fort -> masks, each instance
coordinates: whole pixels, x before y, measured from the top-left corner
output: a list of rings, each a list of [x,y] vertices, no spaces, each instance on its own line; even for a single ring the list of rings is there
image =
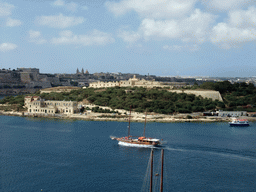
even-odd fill
[[[170,88],[186,86],[187,84],[184,82],[168,82],[170,83],[155,81],[154,79],[150,80],[140,79],[136,78],[136,75],[134,75],[133,78],[127,79],[129,80],[124,80],[109,82],[105,82],[101,81],[95,82],[89,84],[89,87],[94,88],[99,88],[116,87],[114,86],[123,87],[137,87],[154,88],[159,87],[163,88],[165,87]]]
[[[91,83],[90,82],[89,87],[94,88],[102,88],[113,87],[117,86],[120,87],[135,87],[154,88],[158,87],[163,88],[168,88],[170,92],[193,94],[197,96],[201,96],[204,98],[210,98],[213,100],[223,101],[222,97],[218,91],[206,90],[175,90],[175,88],[185,87],[188,85],[184,82],[167,82],[169,83],[155,81],[154,79],[149,81],[144,79],[138,79],[134,74],[134,77],[129,79],[130,80],[125,81],[105,82],[100,81],[98,82]]]

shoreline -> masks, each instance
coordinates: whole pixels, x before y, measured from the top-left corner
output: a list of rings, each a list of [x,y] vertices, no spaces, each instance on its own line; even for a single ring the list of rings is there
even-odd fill
[[[77,120],[98,121],[111,121],[124,122],[128,122],[128,116],[115,116],[108,115],[101,113],[93,113],[89,115],[79,114],[66,115],[62,114],[54,115],[27,115],[26,112],[6,111],[2,111],[1,109],[0,114],[0,115],[9,116],[31,117],[36,118],[44,118],[65,119]],[[191,119],[185,118],[185,117],[190,114],[182,115],[162,115],[158,114],[160,115],[155,115],[147,116],[146,122],[151,122],[167,123],[178,122],[203,122],[207,123],[216,122],[231,122],[231,117],[206,116],[197,116]],[[130,121],[133,122],[145,122],[145,117],[141,115],[132,115]],[[252,117],[244,116],[240,118],[246,118],[250,122],[256,121],[256,117]]]

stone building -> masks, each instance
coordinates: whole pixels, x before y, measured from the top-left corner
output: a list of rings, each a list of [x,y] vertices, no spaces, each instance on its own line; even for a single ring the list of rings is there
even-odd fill
[[[162,88],[165,87],[173,88],[175,86],[171,83],[168,83],[160,82],[153,80],[149,80],[141,79],[136,78],[135,74],[134,77],[126,81],[126,80],[117,81],[109,82],[104,82],[100,81],[91,83],[90,82],[89,87],[96,88],[97,88],[116,87],[114,86],[122,87],[143,87],[147,88],[162,87]],[[180,83],[176,83],[178,87],[179,86],[186,86],[186,83],[182,83],[182,82]]]
[[[247,111],[217,111],[216,114],[217,112],[218,116],[225,117],[236,117],[243,116],[247,116]]]
[[[28,109],[28,113],[35,114],[53,114],[57,113],[64,114],[73,114],[78,111],[78,107],[77,109],[78,103],[75,101],[64,101],[46,100],[42,99],[38,96],[26,96],[24,100],[24,104]]]

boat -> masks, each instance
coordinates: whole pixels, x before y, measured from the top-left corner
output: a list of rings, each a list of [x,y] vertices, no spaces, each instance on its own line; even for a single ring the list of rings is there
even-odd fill
[[[230,121],[229,124],[231,126],[241,126],[242,127],[249,126],[249,123],[247,119],[243,119],[233,118],[231,123]]]
[[[145,136],[146,122],[146,114],[145,116],[145,120],[144,131],[143,136],[131,136],[130,133],[130,127],[131,109],[130,111],[129,122],[128,131],[128,135],[124,137],[117,137],[111,136],[109,137],[113,140],[117,140],[119,145],[129,146],[138,147],[156,147],[161,145],[160,139],[159,139],[148,137]]]

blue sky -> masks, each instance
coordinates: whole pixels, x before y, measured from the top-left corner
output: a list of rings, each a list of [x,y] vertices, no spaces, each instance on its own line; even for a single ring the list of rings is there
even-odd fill
[[[77,68],[87,70],[91,73],[100,72],[114,72],[148,74],[163,76],[191,76],[248,77],[256,75],[256,56],[255,52],[256,28],[256,2],[252,0],[122,0],[87,0],[83,1],[77,0],[0,0],[0,68],[14,69],[24,67],[39,68],[41,73],[75,73]]]

